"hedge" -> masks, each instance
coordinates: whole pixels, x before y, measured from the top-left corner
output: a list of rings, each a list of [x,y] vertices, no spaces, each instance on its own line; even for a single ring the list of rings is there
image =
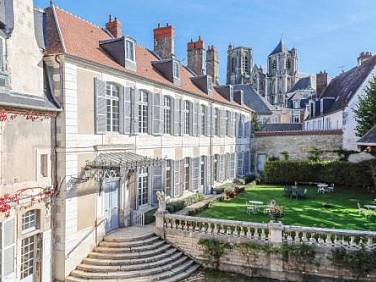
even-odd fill
[[[376,191],[371,172],[371,164],[376,166],[376,159],[355,164],[353,163],[341,161],[323,161],[319,162],[303,161],[268,161],[265,166],[263,182],[270,184],[291,184],[295,182],[318,182],[333,183],[338,186],[355,187],[363,188],[369,191]]]

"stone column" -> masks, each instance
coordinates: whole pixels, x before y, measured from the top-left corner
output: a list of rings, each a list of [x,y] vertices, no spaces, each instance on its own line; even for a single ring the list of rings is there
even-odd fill
[[[280,222],[270,222],[268,225],[269,230],[270,242],[273,246],[279,246],[282,244],[283,240],[282,234],[283,228],[283,224]],[[272,272],[277,272],[282,273],[283,271],[283,263],[282,254],[276,253],[272,253],[271,255],[270,268]]]

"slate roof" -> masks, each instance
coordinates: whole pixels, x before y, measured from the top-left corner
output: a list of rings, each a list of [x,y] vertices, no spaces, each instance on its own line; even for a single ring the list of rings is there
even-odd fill
[[[275,48],[269,55],[269,56],[272,55],[283,52],[287,52],[288,50],[282,39],[281,39],[277,46]]]
[[[289,92],[290,93],[294,92],[298,90],[304,90],[313,89],[312,84],[311,77],[309,76],[307,77],[302,78],[297,81]]]
[[[56,112],[61,110],[54,103],[45,97],[15,93],[4,93],[0,92],[0,106],[10,107],[14,107],[19,108],[31,110],[50,111],[54,111]]]
[[[112,39],[111,35],[101,27],[95,25],[68,12],[54,6],[45,9],[48,17],[48,46],[47,55],[58,54],[65,54],[108,67],[126,73],[138,76],[145,79],[187,92],[191,94],[200,96],[210,100],[214,100],[221,103],[243,108],[250,111],[248,107],[242,106],[235,102],[230,102],[220,95],[217,91],[213,90],[210,96],[195,85],[191,79],[194,75],[184,66],[181,67],[180,79],[181,85],[177,86],[161,74],[151,63],[160,60],[153,52],[146,49],[139,45],[136,45],[136,71],[127,70],[106,53],[99,45],[100,41]]]
[[[376,64],[376,56],[373,56],[368,60],[364,62],[359,66],[357,66],[348,71],[341,74],[334,78],[325,89],[319,98],[332,97],[336,98],[333,104],[324,114],[332,113],[345,108],[351,99],[359,89],[374,68]]]
[[[250,108],[260,115],[272,115],[272,112],[265,102],[263,100],[254,90],[250,85],[233,85],[233,90],[242,90],[244,94],[244,103]]]
[[[303,127],[304,126],[300,123],[298,124],[296,123],[292,124],[284,123],[273,123],[269,124],[265,124],[261,130],[262,132],[266,132],[293,131],[301,131]]]
[[[366,145],[367,144],[376,144],[376,125],[370,129],[361,139],[359,139],[358,143]]]

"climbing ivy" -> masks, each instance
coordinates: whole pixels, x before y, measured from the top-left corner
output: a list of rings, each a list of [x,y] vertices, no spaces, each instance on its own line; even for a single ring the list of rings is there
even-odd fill
[[[206,252],[210,258],[215,264],[215,265],[217,269],[219,265],[219,261],[221,257],[225,252],[226,249],[232,249],[232,245],[229,243],[221,241],[214,239],[200,239],[198,243],[200,245],[204,247]]]

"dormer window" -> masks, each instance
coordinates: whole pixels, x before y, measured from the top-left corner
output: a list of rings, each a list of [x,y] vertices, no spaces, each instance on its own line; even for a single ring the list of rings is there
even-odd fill
[[[129,39],[128,38],[125,42],[126,46],[126,59],[127,59],[133,62],[135,61],[135,49],[134,45],[135,46],[134,42]]]
[[[179,79],[180,79],[180,67],[178,62],[174,61],[173,64],[173,74],[174,78]]]
[[[208,77],[208,90],[210,93],[213,89],[213,85],[212,78],[210,77]]]

